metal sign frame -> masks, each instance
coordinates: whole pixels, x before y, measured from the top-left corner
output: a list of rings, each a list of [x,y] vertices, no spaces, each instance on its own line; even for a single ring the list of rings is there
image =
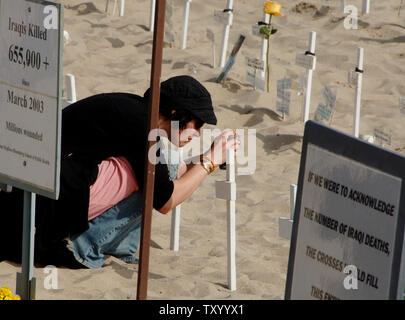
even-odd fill
[[[401,184],[401,190],[405,179],[405,157],[401,155],[368,143],[354,137],[345,134],[313,121],[307,121],[305,128],[300,165],[297,194],[292,233],[287,276],[285,296],[286,299],[291,299],[292,291],[292,286],[297,240],[298,230],[300,223],[300,212],[302,200],[304,177],[307,155],[308,143],[331,153],[359,163],[369,168],[378,170],[383,173],[402,179]],[[395,239],[392,245],[392,265],[389,292],[389,299],[403,299],[403,292],[405,285],[404,257],[401,253],[405,250],[404,237],[405,213],[405,193],[401,192],[399,203],[396,228],[395,233]]]

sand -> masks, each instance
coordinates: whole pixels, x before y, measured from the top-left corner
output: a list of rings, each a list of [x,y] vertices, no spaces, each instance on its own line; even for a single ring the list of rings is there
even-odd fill
[[[392,144],[385,147],[401,153],[405,150],[405,132],[402,128],[404,115],[399,111],[398,98],[405,95],[403,76],[405,72],[405,8],[398,18],[399,0],[373,1],[370,14],[361,16],[361,0],[350,1],[360,9],[358,30],[346,30],[343,25],[344,15],[340,8],[340,1],[306,1],[313,6],[297,6],[301,1],[281,1],[284,17],[276,17],[272,20],[278,31],[271,39],[270,54],[270,68],[271,88],[269,93],[254,89],[245,79],[245,57],[260,57],[261,39],[251,35],[251,25],[262,18],[262,0],[236,0],[234,7],[234,23],[231,29],[228,54],[240,33],[247,36],[225,84],[218,84],[213,81],[222,68],[211,68],[212,58],[211,44],[206,35],[207,26],[214,31],[217,39],[217,58],[218,62],[222,26],[214,21],[213,12],[224,8],[226,1],[193,1],[191,5],[187,49],[181,50],[183,0],[168,1],[173,7],[172,23],[175,43],[165,45],[161,80],[180,74],[193,75],[211,91],[219,129],[233,128],[244,129],[256,129],[256,169],[253,175],[237,176],[236,252],[237,290],[230,292],[227,287],[226,226],[226,201],[215,198],[215,181],[225,179],[225,172],[218,170],[208,177],[194,194],[182,204],[180,239],[180,249],[177,253],[170,250],[171,213],[164,215],[153,211],[152,238],[148,299],[284,299],[290,241],[279,237],[278,217],[290,217],[289,192],[290,184],[297,183],[303,132],[302,111],[303,97],[298,95],[300,78],[306,70],[295,65],[295,55],[306,51],[310,31],[317,31],[316,52],[318,61],[313,77],[310,116],[312,120],[317,105],[324,100],[321,89],[326,85],[337,91],[337,107],[330,126],[352,135],[355,88],[347,83],[347,72],[356,66],[358,45],[365,49],[360,134],[373,134],[374,127],[382,127],[392,133]],[[64,0],[64,29],[70,33],[71,42],[64,47],[63,73],[75,75],[78,100],[100,92],[123,91],[142,95],[149,86],[151,65],[152,33],[148,31],[150,0],[126,1],[124,17],[105,12],[106,0]],[[58,289],[46,289],[44,285],[46,274],[44,268],[35,268],[37,283],[37,299],[136,299],[138,266],[126,264],[114,258],[109,258],[103,268],[75,270],[57,269]],[[292,78],[290,115],[283,120],[276,110],[276,81],[285,77]],[[15,279],[20,266],[5,262],[0,262],[0,286],[9,286],[15,293]]]

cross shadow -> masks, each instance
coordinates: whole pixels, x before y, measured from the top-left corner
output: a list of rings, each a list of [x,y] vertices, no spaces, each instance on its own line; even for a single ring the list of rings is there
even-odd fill
[[[92,2],[86,2],[73,6],[68,6],[67,9],[77,10],[78,14],[79,15],[83,15],[96,12],[97,13],[104,13],[98,9],[97,8]]]
[[[380,43],[405,43],[405,36],[400,36],[390,39],[381,39],[365,38],[363,37],[358,39],[361,40],[366,41],[370,41]]]
[[[278,155],[279,153],[284,151],[291,150],[299,154],[300,154],[300,151],[294,148],[295,143],[302,141],[302,136],[286,134],[267,135],[266,136],[257,132],[256,137],[261,140],[264,144],[263,148],[267,154],[274,154]]]
[[[146,45],[153,45],[153,40],[148,40],[142,43],[140,43],[133,45],[136,47],[140,47]]]
[[[85,22],[89,23],[92,28],[105,28],[109,26],[106,24],[95,24],[88,20],[82,20]]]
[[[220,107],[236,112],[237,112],[242,115],[251,114],[252,114],[252,116],[243,126],[252,127],[264,121],[265,116],[267,116],[271,119],[277,121],[281,121],[282,119],[277,113],[269,109],[263,108],[257,108],[251,105],[244,105],[246,106],[242,107],[239,105],[233,105],[229,106],[225,105],[220,105]]]
[[[106,40],[110,42],[112,46],[112,48],[120,48],[124,46],[126,44],[123,41],[117,38],[113,38],[107,37]]]
[[[385,23],[381,24],[380,28],[383,26],[391,26],[398,27],[404,29],[405,29],[405,26],[399,25],[400,24],[390,23]]]
[[[141,28],[145,31],[149,31],[149,28],[147,26],[139,24],[137,24],[135,25]]]

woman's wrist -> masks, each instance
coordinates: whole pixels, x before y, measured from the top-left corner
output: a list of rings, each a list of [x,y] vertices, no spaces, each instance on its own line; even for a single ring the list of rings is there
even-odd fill
[[[203,153],[200,157],[200,163],[207,172],[209,174],[213,172],[216,168],[215,164],[214,163],[211,159],[211,158],[204,154]]]

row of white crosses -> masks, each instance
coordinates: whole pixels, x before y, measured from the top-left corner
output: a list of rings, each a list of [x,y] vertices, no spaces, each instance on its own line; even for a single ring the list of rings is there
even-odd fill
[[[316,67],[316,57],[315,53],[316,33],[310,31],[308,49],[304,54],[297,53],[296,58],[296,64],[306,69],[305,83],[304,86],[303,120],[304,123],[309,120],[310,103],[311,99],[312,79],[313,72]],[[361,101],[361,96],[363,69],[364,48],[358,48],[358,52],[357,67],[353,70],[349,72],[348,82],[356,87],[355,102],[355,108],[353,124],[353,135],[358,138],[359,132]],[[336,96],[326,85],[323,91],[323,95],[326,101],[325,104],[320,103],[316,111],[315,116],[315,120],[329,120],[334,110],[336,103]],[[297,185],[293,184],[290,187],[290,218],[279,218],[279,236],[290,239],[292,227],[294,210],[295,210],[296,186]]]
[[[219,65],[221,68],[225,66],[227,50],[229,39],[230,28],[231,28],[233,21],[233,0],[227,0],[226,7],[224,10],[218,10],[214,12],[214,16],[215,20],[223,25],[223,30],[221,48],[220,58]],[[183,25],[183,32],[182,36],[181,49],[187,49],[187,40],[189,20],[190,7],[192,0],[185,0],[184,4]],[[156,4],[156,0],[151,0],[150,13],[150,18],[149,31],[154,32],[154,15]],[[217,66],[216,65],[215,60],[215,36],[211,30],[207,32],[207,37],[212,41],[213,47],[213,67]]]

